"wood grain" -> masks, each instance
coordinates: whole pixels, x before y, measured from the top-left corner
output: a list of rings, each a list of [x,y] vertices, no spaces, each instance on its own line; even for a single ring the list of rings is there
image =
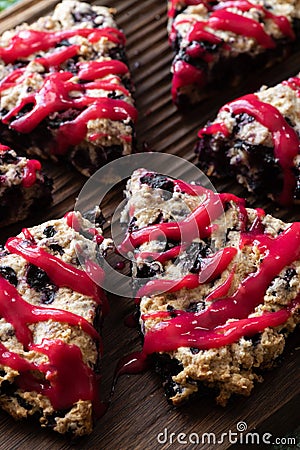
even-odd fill
[[[35,449],[39,450],[96,449],[100,450],[159,449],[183,449],[197,448],[192,445],[181,445],[177,442],[159,444],[156,436],[167,428],[169,433],[215,433],[219,438],[222,432],[236,431],[236,423],[242,420],[246,422],[250,431],[256,429],[262,434],[268,432],[280,437],[287,432],[291,434],[299,419],[299,361],[299,339],[295,334],[290,340],[283,361],[276,369],[266,374],[264,383],[257,385],[251,398],[233,400],[226,409],[216,406],[213,399],[208,397],[184,406],[177,410],[167,404],[157,375],[150,371],[140,375],[122,377],[118,383],[107,414],[98,422],[92,435],[77,442],[70,443],[67,439],[47,430],[41,431],[37,425],[25,422],[16,423],[4,413],[0,413],[0,450]],[[225,89],[185,116],[179,113],[170,101],[170,80],[169,69],[173,54],[168,47],[166,29],[166,2],[159,0],[104,0],[96,3],[116,7],[118,11],[117,21],[128,37],[127,49],[133,77],[136,87],[136,98],[139,111],[139,121],[137,129],[139,147],[174,154],[192,161],[197,129],[209,119],[213,118],[219,106],[242,93],[251,92],[262,84],[274,84],[286,77],[298,72],[300,65],[300,54],[294,54],[279,66],[258,73],[244,80],[242,85],[233,89]],[[105,355],[103,361],[102,389],[104,398],[108,398],[114,370],[119,359],[127,353],[141,348],[140,337],[137,330],[127,328],[124,324],[124,319],[133,309],[132,301],[110,295],[111,312],[103,327]],[[1,243],[8,236],[19,231],[22,226],[29,226],[51,218],[62,216],[66,211],[72,209],[76,198],[85,181],[77,172],[64,166],[47,163],[47,169],[55,180],[54,204],[25,222],[1,231]],[[24,21],[34,20],[51,9],[57,0],[24,0],[0,14],[0,32]],[[264,200],[254,202],[250,199],[252,205],[266,208],[276,216],[288,220],[300,220],[299,206],[289,209],[279,209]],[[121,200],[121,190],[116,190],[104,201],[103,210],[108,217]],[[243,193],[234,183],[224,182],[216,184],[217,189]],[[215,445],[205,443],[201,449],[217,448],[221,450],[231,447],[229,441]]]

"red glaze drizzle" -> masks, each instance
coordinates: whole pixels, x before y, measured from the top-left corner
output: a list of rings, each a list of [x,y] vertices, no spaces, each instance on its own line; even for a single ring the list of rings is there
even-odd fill
[[[148,354],[158,351],[170,351],[182,346],[192,346],[201,349],[206,349],[231,344],[243,336],[250,336],[262,331],[267,327],[276,327],[287,321],[293,308],[297,306],[300,300],[300,295],[285,309],[272,313],[265,313],[260,316],[247,318],[262,301],[267,288],[271,282],[282,269],[296,260],[300,258],[300,223],[295,223],[276,238],[269,238],[268,251],[258,271],[248,276],[241,284],[231,297],[220,298],[215,301],[205,310],[198,313],[193,313],[182,311],[171,311],[178,316],[160,323],[149,330],[145,337],[144,353]],[[162,316],[159,312],[153,314],[153,318],[158,317],[164,317],[166,312],[170,317],[170,312],[166,311]],[[239,319],[231,323],[225,323],[229,319]],[[147,314],[144,319],[152,318],[152,314]],[[267,235],[261,238],[266,241]],[[258,235],[255,240],[260,240]]]
[[[300,143],[298,135],[295,131],[286,121],[278,109],[268,104],[261,101],[253,94],[249,94],[224,106],[221,110],[226,110],[236,114],[243,112],[248,114],[254,118],[268,129],[272,135],[274,146],[274,155],[278,160],[283,172],[284,180],[283,190],[278,200],[282,205],[287,205],[293,203],[293,193],[296,181],[293,172],[293,160],[300,150]],[[218,123],[211,126],[205,127],[197,133],[200,138],[206,135],[220,132],[227,138],[230,134],[226,126],[227,125]],[[299,89],[300,83],[299,78],[295,77],[283,83],[294,89]]]
[[[182,60],[178,60],[173,64],[172,69],[173,76],[172,83],[172,96],[174,103],[176,100],[178,90],[185,86],[192,84],[194,84],[200,88],[202,88],[206,83],[206,76],[203,70],[197,68],[186,62]]]
[[[37,172],[41,170],[41,163],[37,160],[28,160],[24,169],[23,175],[22,184],[25,188],[29,188],[35,184],[37,176]]]
[[[15,237],[8,239],[6,246],[7,250],[11,253],[17,254],[23,257],[24,259],[40,268],[46,272],[53,283],[59,287],[66,287],[71,289],[84,295],[92,297],[96,302],[101,303],[101,299],[96,285],[95,284],[86,273],[64,262],[55,256],[50,254],[43,249],[33,244],[28,245],[28,242],[24,242],[22,238]]]
[[[78,64],[79,70],[78,75],[80,79],[85,80],[93,80],[98,78],[102,78],[108,75],[124,75],[128,73],[128,67],[123,62],[116,60],[109,60],[107,61],[95,61],[83,62]]]
[[[59,128],[56,139],[58,144],[52,147],[52,154],[64,154],[70,146],[79,144],[86,136],[88,121],[103,118],[115,121],[130,120],[136,122],[137,112],[135,108],[125,101],[108,98],[94,97],[87,95],[86,90],[100,89],[108,91],[118,90],[128,97],[129,92],[120,82],[120,77],[128,73],[128,68],[122,61],[113,60],[81,62],[77,64],[80,84],[70,80],[75,78],[74,73],[62,71],[60,65],[80,53],[80,45],[71,45],[44,57],[39,57],[33,60],[44,66],[50,73],[45,75],[43,83],[40,89],[21,99],[19,103],[2,118],[3,123],[7,124],[13,129],[21,133],[29,133],[34,129],[47,117],[53,113],[64,111],[71,108],[79,110],[79,115],[73,120],[67,122]],[[39,51],[46,51],[64,39],[74,36],[83,36],[88,38],[90,42],[95,42],[103,37],[107,38],[120,45],[124,45],[125,41],[124,35],[119,30],[112,28],[105,28],[101,29],[81,29],[50,33],[31,30],[22,31],[13,37],[9,46],[4,48],[0,47],[0,56],[7,64],[22,57],[27,57]],[[0,84],[0,92],[13,87],[23,81],[25,77],[30,77],[34,74],[26,74],[25,68],[15,70],[4,78]],[[18,114],[27,105],[33,106],[31,110],[18,119]],[[100,81],[93,81],[111,74],[116,77]],[[80,97],[74,98],[69,94],[73,91],[80,92]]]
[[[134,248],[136,248],[145,243],[163,236],[172,241],[190,242],[197,237],[207,237],[212,233],[211,222],[219,217],[223,212],[223,206],[228,202],[233,201],[238,204],[240,211],[240,217],[243,222],[243,227],[247,218],[244,201],[231,194],[217,194],[205,188],[206,197],[200,205],[181,222],[170,222],[153,225],[148,226],[128,234],[118,248],[120,253],[126,253]],[[203,188],[196,185],[190,185],[189,191],[189,195],[203,195]],[[197,187],[199,189],[197,194]]]
[[[26,164],[23,170],[23,174],[22,183],[23,187],[28,188],[29,188],[35,184],[37,178],[37,174],[41,169],[41,163],[37,160],[27,160]],[[6,152],[10,150],[11,150],[10,147],[3,145],[0,144],[0,152]]]
[[[195,22],[187,36],[188,42],[195,41],[195,46],[186,48],[187,53],[193,58],[200,58],[209,63],[214,59],[213,54],[206,50],[197,41],[207,42],[219,45],[228,50],[230,46],[224,43],[221,39],[206,28],[233,32],[238,35],[246,36],[255,39],[258,44],[266,49],[272,49],[276,47],[276,42],[265,30],[262,24],[255,20],[227,10],[231,8],[236,8],[243,12],[249,11],[251,9],[256,9],[262,12],[266,19],[272,20],[280,30],[282,34],[291,40],[295,40],[295,34],[289,21],[286,17],[273,14],[261,5],[257,5],[245,0],[240,1],[223,1],[208,9],[210,13],[207,21],[201,21]],[[173,73],[172,92],[173,101],[176,101],[178,91],[188,85],[195,85],[202,88],[206,81],[206,77],[203,70],[197,68],[192,65],[180,60],[175,62],[172,69]],[[184,21],[190,21],[186,19],[181,21],[173,22],[170,37],[170,42],[174,41],[177,35],[176,27]],[[176,1],[170,9],[170,16],[173,17],[176,10]],[[204,3],[199,1],[191,4],[195,4]],[[192,23],[195,19],[189,19]]]
[[[201,138],[206,135],[215,134],[220,133],[226,137],[229,137],[230,134],[227,127],[224,123],[216,123],[203,127],[198,133],[198,137]]]
[[[98,340],[100,339],[99,335],[90,323],[83,318],[73,313],[53,308],[45,307],[38,307],[26,302],[19,294],[16,288],[3,278],[0,276],[0,313],[3,318],[14,326],[16,336],[26,349],[32,340],[32,335],[28,325],[42,321],[53,320],[59,322],[64,322],[74,326],[79,326],[92,337]]]
[[[146,356],[154,352],[172,351],[182,346],[203,349],[215,348],[233,343],[243,336],[249,336],[261,332],[267,327],[275,327],[281,325],[288,320],[292,311],[298,304],[300,300],[300,293],[286,308],[276,312],[264,313],[257,317],[249,317],[263,301],[266,291],[274,279],[285,267],[289,267],[300,258],[300,223],[295,223],[291,225],[275,238],[265,234],[262,219],[265,214],[262,209],[257,209],[257,217],[247,229],[248,218],[244,203],[236,197],[230,194],[220,194],[221,202],[230,201],[237,202],[240,208],[241,236],[241,248],[246,245],[256,246],[262,255],[262,261],[257,271],[249,274],[236,289],[232,295],[228,296],[234,278],[235,268],[232,269],[227,279],[208,294],[205,300],[211,304],[204,310],[196,313],[177,310],[149,313],[142,316],[143,320],[159,318],[163,320],[146,332],[143,352],[135,357],[131,368],[126,367],[124,371],[135,371],[137,365],[144,363]],[[204,262],[199,274],[188,274],[180,280],[154,279],[144,285],[138,293],[139,297],[147,296],[162,292],[174,292],[185,288],[193,289],[199,286],[202,280],[209,282],[214,280],[227,269],[237,253],[237,249],[229,247],[222,250],[205,260],[218,261],[212,272],[206,277],[207,267]],[[161,224],[156,224],[131,233],[135,237],[132,241],[127,235],[124,248],[128,248],[128,241],[136,248],[144,242],[148,242],[148,228],[153,236],[155,226],[160,229]],[[190,195],[200,195],[209,190],[180,181],[176,181],[177,188],[181,187],[183,192],[187,190]],[[210,200],[215,201],[215,197],[211,195]],[[231,319],[236,319],[232,322],[226,322]],[[199,210],[198,206],[192,214]],[[206,228],[208,223],[204,221]]]
[[[34,30],[22,30],[12,37],[9,46],[5,47],[0,47],[0,58],[7,64],[12,63],[18,59],[25,58],[35,53],[42,51],[47,51],[63,40],[76,36],[80,36],[89,38],[90,42],[97,42],[103,37],[108,39],[115,43],[125,45],[125,37],[123,33],[114,28],[106,27],[108,28],[96,29],[77,29],[54,32],[46,32]]]
[[[283,189],[278,200],[282,205],[287,205],[293,203],[293,194],[296,182],[293,172],[293,159],[297,156],[300,151],[300,141],[296,132],[287,122],[278,109],[271,105],[261,101],[253,94],[249,94],[229,103],[222,107],[220,111],[224,110],[234,114],[245,113],[255,118],[261,124],[267,128],[272,135],[274,146],[274,155],[278,160],[283,172]],[[213,126],[204,128],[198,133],[200,137],[220,131],[228,138],[229,132],[223,132],[226,128],[226,124],[216,124],[217,130]],[[297,78],[290,80],[290,83],[299,83]]]
[[[89,120],[95,120],[101,118],[106,118],[113,121],[121,121],[130,119],[135,122],[137,118],[137,111],[133,106],[124,101],[107,98],[95,98],[94,103],[85,110],[75,119],[62,125],[58,132],[58,145],[56,153],[61,154],[65,152],[67,147],[71,145],[74,146],[80,143],[85,137],[87,129],[87,124]]]
[[[299,98],[300,94],[300,78],[298,77],[293,77],[291,78],[283,81],[282,84],[288,86],[292,89],[296,91],[297,91],[297,95]]]
[[[193,317],[189,317],[187,313],[177,318],[175,326],[175,319],[165,322],[160,322],[160,327],[154,327],[147,332],[144,343],[143,354],[148,355],[155,352],[170,351],[175,350],[180,347],[195,347],[204,350],[210,349],[232,344],[244,336],[251,336],[263,331],[268,327],[276,327],[281,325],[287,321],[290,316],[292,308],[288,308],[271,313],[265,313],[257,317],[253,317],[232,322],[226,325],[220,326],[211,331],[206,330],[197,325],[197,318]],[[183,329],[188,329],[188,333],[184,333]],[[300,297],[296,300],[299,304]]]
[[[203,284],[214,280],[224,272],[237,253],[236,249],[232,247],[228,247],[215,253],[213,256],[206,258],[202,260],[202,267],[199,274],[188,274],[180,280],[172,280],[158,279],[152,280],[147,283],[138,291],[136,303],[139,303],[139,299],[144,296],[151,295],[162,292],[175,292],[185,288],[188,289],[194,289]]]
[[[4,345],[0,343],[0,364],[11,367],[11,368],[20,372],[20,376],[15,381],[19,388],[30,391],[35,391],[49,398],[54,409],[57,410],[69,408],[80,399],[92,401],[95,413],[100,413],[102,408],[99,399],[98,391],[99,391],[97,377],[89,367],[83,363],[80,349],[75,345],[69,345],[59,340],[54,340],[43,339],[42,344],[36,345],[30,344],[30,350],[46,355],[49,359],[49,363],[37,364],[31,362],[17,354],[6,349]],[[35,377],[32,371],[38,371],[45,374],[45,379],[42,380]]]
[[[79,400],[89,400],[93,402],[94,412],[100,414],[103,409],[98,399],[98,378],[93,372],[83,361],[80,348],[75,345],[65,343],[58,339],[49,341],[45,338],[40,345],[33,345],[32,333],[28,325],[43,321],[51,320],[68,324],[79,327],[97,341],[101,348],[101,338],[94,328],[86,319],[73,313],[53,308],[36,306],[27,302],[22,298],[17,289],[4,278],[0,276],[0,315],[14,327],[16,337],[23,346],[25,351],[23,356],[8,350],[4,345],[0,343],[0,363],[19,371],[20,375],[16,380],[17,385],[22,389],[35,391],[48,397],[54,409],[64,409],[70,407]],[[8,251],[20,255],[27,261],[46,271],[51,281],[60,287],[68,287],[75,291],[87,296],[91,296],[98,303],[102,301],[102,290],[94,284],[86,273],[64,262],[37,246],[29,230],[24,228],[23,232],[26,242],[20,238],[12,238],[7,241],[6,247]],[[44,363],[33,363],[26,359],[26,351],[33,351],[45,354],[50,362]],[[96,267],[89,261],[87,265],[87,272],[94,274]],[[66,218],[68,225],[73,227],[74,215],[69,214]],[[33,370],[45,374],[45,381],[35,377]],[[101,270],[98,266],[98,275]],[[75,381],[73,376],[76,371]]]
[[[63,409],[72,405],[78,401],[78,399],[87,400],[94,402],[96,413],[101,407],[98,396],[98,377],[93,373],[92,369],[83,363],[81,349],[75,345],[69,345],[59,340],[50,340],[44,339],[41,345],[31,345],[30,349],[46,355],[50,363],[40,364],[36,369],[45,374],[45,382],[41,383],[31,374],[25,373],[16,381],[20,388],[30,391],[34,390],[41,393],[49,398],[54,409],[57,410]]]

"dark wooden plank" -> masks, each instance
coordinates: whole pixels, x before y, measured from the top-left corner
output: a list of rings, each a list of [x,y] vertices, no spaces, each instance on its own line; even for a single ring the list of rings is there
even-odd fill
[[[295,335],[290,341],[282,365],[265,375],[265,382],[256,386],[252,396],[246,399],[234,399],[226,409],[216,406],[212,398],[204,398],[199,402],[193,402],[177,410],[167,404],[157,375],[150,371],[140,375],[122,377],[118,383],[107,414],[98,422],[92,435],[72,444],[65,438],[48,431],[41,431],[34,423],[16,423],[4,413],[0,413],[0,450],[35,449],[41,450],[94,449],[105,450],[150,449],[190,449],[196,446],[170,443],[170,433],[178,433],[215,433],[218,439],[222,433],[235,432],[238,421],[246,421],[249,430],[258,430],[260,434],[268,432],[278,436],[291,432],[299,419],[299,339]],[[174,154],[193,161],[193,146],[196,141],[197,129],[216,114],[218,107],[226,101],[258,87],[263,83],[274,84],[284,78],[298,72],[300,65],[300,53],[292,56],[284,63],[274,68],[258,73],[254,80],[244,80],[243,85],[234,89],[226,90],[210,99],[185,116],[178,112],[171,102],[169,68],[172,57],[167,41],[165,0],[102,0],[95,3],[116,7],[119,12],[116,20],[123,27],[128,39],[128,54],[136,89],[136,97],[139,110],[139,120],[137,131],[140,150],[144,146],[156,151]],[[109,397],[113,374],[119,358],[130,352],[142,348],[138,330],[126,328],[123,320],[133,309],[132,301],[109,295],[111,312],[103,327],[104,347],[102,390],[104,399]],[[1,243],[8,236],[19,231],[22,226],[29,226],[51,218],[58,217],[74,207],[76,197],[86,180],[74,171],[61,165],[46,164],[55,181],[55,192],[53,205],[22,223],[1,231]],[[0,14],[0,31],[25,21],[33,20],[51,9],[58,0],[23,0],[12,9]],[[299,206],[289,209],[279,209],[264,200],[253,202],[253,206],[263,207],[276,216],[288,220],[300,220]],[[117,189],[104,200],[103,209],[106,216],[110,216],[121,200],[121,190]],[[220,182],[215,186],[221,190],[230,190],[240,195],[242,191],[233,183]],[[168,428],[168,441],[161,445],[157,440],[157,435]],[[222,450],[233,446],[226,440],[215,447]],[[207,442],[197,448],[212,449],[212,445]]]

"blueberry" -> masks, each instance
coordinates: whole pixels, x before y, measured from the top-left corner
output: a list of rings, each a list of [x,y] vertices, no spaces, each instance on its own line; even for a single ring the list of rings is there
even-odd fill
[[[55,286],[49,286],[49,288],[45,288],[41,295],[41,299],[42,303],[47,304],[51,304],[54,300],[57,289],[57,287]]]
[[[261,333],[257,333],[252,336],[245,336],[244,339],[248,341],[251,341],[253,345],[254,346],[258,346],[256,345],[260,344],[261,340]]]
[[[190,352],[194,355],[199,353],[201,351],[199,349],[194,347],[190,347]]]
[[[131,233],[137,228],[135,224],[137,220],[137,218],[136,217],[132,217],[128,226],[128,232]]]
[[[16,163],[18,159],[18,158],[9,151],[6,151],[0,154],[0,164],[7,164]]]
[[[43,234],[48,238],[50,238],[54,236],[57,232],[53,226],[48,226],[44,229]]]
[[[88,12],[90,13],[85,13],[77,11],[71,14],[75,22],[78,23],[82,22],[83,21],[94,21],[98,16],[98,14],[94,11],[92,9]]]
[[[38,291],[40,291],[46,287],[47,285],[51,284],[50,280],[46,272],[43,270],[34,265],[30,264],[29,265],[26,272],[26,280],[29,286],[34,289]]]
[[[288,284],[294,276],[298,274],[297,273],[295,269],[293,268],[288,268],[285,273],[284,275],[284,279]]]
[[[192,273],[197,273],[201,270],[202,260],[208,257],[211,253],[211,249],[209,245],[203,242],[196,242],[191,244],[191,245],[187,250],[187,262],[189,265],[191,274]]]
[[[171,319],[172,318],[175,318],[177,315],[175,311],[174,313],[174,308],[173,306],[168,304],[167,306],[167,310],[170,314]]]
[[[37,291],[41,293],[41,301],[46,304],[49,304],[53,302],[55,294],[58,289],[58,287],[52,284],[46,272],[36,266],[29,264],[26,271],[26,280],[29,286]]]
[[[163,175],[159,174],[152,173],[148,173],[146,174],[140,178],[140,182],[143,184],[147,184],[149,186],[154,189],[161,189],[168,192],[173,193],[174,191],[174,182],[169,178]]]
[[[62,256],[64,253],[64,251],[62,247],[58,244],[51,244],[50,243],[49,248],[52,250]]]
[[[12,268],[7,266],[2,266],[4,267],[0,267],[0,273],[2,277],[6,279],[9,283],[16,287],[18,283],[18,281],[16,273]]]
[[[205,303],[204,301],[200,301],[198,302],[194,302],[190,303],[190,304],[187,309],[186,307],[186,312],[190,312],[195,313],[202,311],[204,308],[205,310]]]

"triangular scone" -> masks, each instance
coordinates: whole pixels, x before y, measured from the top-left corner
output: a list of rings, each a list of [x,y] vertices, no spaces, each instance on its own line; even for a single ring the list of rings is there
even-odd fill
[[[95,228],[78,213],[70,213],[62,219],[53,220],[23,231],[19,236],[9,239],[0,254],[0,390],[0,406],[16,419],[33,417],[38,420],[42,426],[49,427],[60,433],[69,433],[78,437],[91,432],[95,416],[101,413],[101,404],[99,396],[99,363],[101,355],[101,339],[98,333],[101,320],[106,307],[105,297],[101,288],[87,275],[92,272],[94,280],[100,281],[103,274],[101,267],[101,256],[105,251],[110,242],[102,237],[101,228]],[[81,258],[83,266],[78,262]]]
[[[261,380],[261,371],[272,366],[283,352],[286,338],[294,329],[299,318],[300,286],[300,223],[287,224],[259,210],[245,208],[243,200],[231,194],[218,194],[198,185],[185,183],[144,169],[135,171],[127,187],[128,204],[122,215],[123,222],[129,223],[128,234],[119,248],[119,252],[128,253],[133,261],[134,280],[138,286],[147,278],[138,291],[141,327],[144,334],[144,343],[141,359],[155,353],[163,377],[167,397],[176,405],[208,387],[217,390],[217,402],[224,405],[233,394],[249,396],[256,380]]]
[[[46,176],[42,169],[40,161],[18,156],[15,151],[4,145],[0,145],[0,179],[1,183],[0,194],[0,226],[5,226],[24,219],[29,216],[32,210],[47,204],[51,203],[52,180]]]
[[[216,118],[199,131],[200,139],[197,144],[195,150],[198,156],[198,165],[209,176],[224,177],[228,176],[233,177],[255,195],[261,197],[266,195],[284,205],[288,205],[300,199],[300,97],[300,78],[297,76],[284,81],[273,87],[264,87],[254,94],[249,94],[228,103],[221,108]]]
[[[179,106],[183,107],[188,104],[199,102],[215,89],[220,90],[229,85],[235,85],[246,75],[258,67],[267,66],[279,61],[287,56],[292,43],[296,41],[299,31],[300,8],[298,0],[287,1],[275,0],[271,2],[263,0],[221,1],[197,0],[170,0],[169,5],[169,41],[176,54],[172,67],[173,80],[172,85],[172,93],[173,101]]]
[[[135,136],[134,123],[137,115],[131,94],[132,87],[124,48],[125,44],[125,36],[117,27],[113,17],[114,10],[75,0],[65,0],[57,5],[53,13],[31,24],[23,24],[12,30],[5,31],[0,38],[0,130],[3,143],[12,143],[17,150],[27,148],[29,154],[55,159],[64,155],[83,175],[89,176],[106,162],[131,152]]]

